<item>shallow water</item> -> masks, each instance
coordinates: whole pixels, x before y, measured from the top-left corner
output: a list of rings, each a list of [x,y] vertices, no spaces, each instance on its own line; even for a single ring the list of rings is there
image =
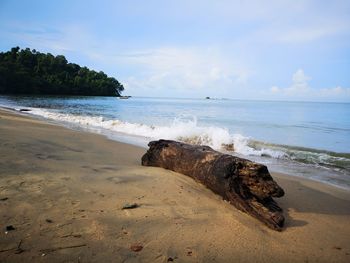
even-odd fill
[[[0,96],[0,105],[15,108],[31,108],[31,114],[62,123],[74,128],[85,129],[95,132],[104,134],[112,138],[144,146],[151,140],[162,138],[180,140],[196,144],[206,144],[216,149],[257,161],[266,164],[270,170],[318,180],[346,188],[350,188],[350,103],[286,102],[229,100],[223,99],[212,100],[198,99],[134,98],[125,100],[109,97],[22,97]],[[230,148],[233,143],[234,151]]]

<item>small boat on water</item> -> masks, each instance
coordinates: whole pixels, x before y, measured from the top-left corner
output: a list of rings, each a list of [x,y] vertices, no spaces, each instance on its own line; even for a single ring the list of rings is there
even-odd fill
[[[122,99],[128,99],[132,97],[130,96],[120,96],[117,98]]]

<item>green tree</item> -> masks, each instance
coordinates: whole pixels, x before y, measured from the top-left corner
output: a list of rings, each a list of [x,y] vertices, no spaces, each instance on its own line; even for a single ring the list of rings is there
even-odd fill
[[[54,56],[49,53],[47,54],[41,53],[34,49],[32,51],[28,48],[22,50],[18,47],[14,47],[9,52],[0,52],[0,93],[5,94],[44,94],[67,95],[105,96],[119,96],[124,89],[123,85],[118,82],[115,78],[109,77],[101,71],[97,72],[73,63],[69,63],[63,55]]]

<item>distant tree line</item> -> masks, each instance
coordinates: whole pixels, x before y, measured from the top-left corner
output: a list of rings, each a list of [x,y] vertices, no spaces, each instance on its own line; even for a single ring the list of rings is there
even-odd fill
[[[0,52],[0,94],[37,94],[60,95],[75,95],[98,96],[119,96],[124,89],[123,85],[118,82],[115,78],[109,77],[101,71],[97,72],[73,63],[69,63],[63,55],[59,55],[55,56],[49,53],[45,54],[28,48],[20,50],[20,47],[14,47],[9,52]]]

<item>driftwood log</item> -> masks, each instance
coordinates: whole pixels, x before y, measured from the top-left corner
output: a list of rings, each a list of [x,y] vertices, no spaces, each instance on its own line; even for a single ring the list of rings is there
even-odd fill
[[[196,146],[169,140],[151,141],[148,145],[150,147],[146,154],[142,157],[142,165],[147,166],[153,166],[165,168],[189,176],[203,184],[214,192],[222,197],[240,210],[245,212],[261,221],[274,230],[281,231],[284,223],[284,218],[282,210],[271,197],[280,197],[284,195],[284,191],[272,178],[266,166],[244,159],[215,151],[211,148],[207,146]]]

